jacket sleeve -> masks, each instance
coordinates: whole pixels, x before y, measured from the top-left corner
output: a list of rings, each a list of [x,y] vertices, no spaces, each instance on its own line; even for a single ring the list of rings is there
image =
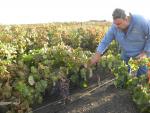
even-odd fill
[[[110,43],[111,43],[114,38],[114,27],[113,24],[105,35],[102,40],[99,44],[97,48],[97,52],[101,54],[103,54],[108,47]]]
[[[144,51],[149,52],[150,52],[150,21],[149,21],[145,19],[143,19],[142,27],[145,35],[146,40],[145,43]]]

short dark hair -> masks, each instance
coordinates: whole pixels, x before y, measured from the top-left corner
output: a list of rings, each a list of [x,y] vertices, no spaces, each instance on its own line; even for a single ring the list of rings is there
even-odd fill
[[[119,8],[117,8],[113,11],[112,15],[113,17],[113,19],[122,18],[120,19],[125,19],[126,18],[126,14],[124,10]]]

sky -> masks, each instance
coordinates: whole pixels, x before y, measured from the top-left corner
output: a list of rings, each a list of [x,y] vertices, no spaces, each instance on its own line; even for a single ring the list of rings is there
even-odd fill
[[[40,23],[61,22],[79,21],[98,20],[103,20],[112,21],[112,13],[115,8],[121,8],[129,12],[136,14],[140,14],[146,17],[146,18],[150,18],[150,4],[149,0],[0,0],[0,24],[33,24]]]

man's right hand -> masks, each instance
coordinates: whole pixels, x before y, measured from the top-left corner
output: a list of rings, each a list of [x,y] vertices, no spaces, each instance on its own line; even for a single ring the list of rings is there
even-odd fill
[[[90,68],[91,66],[90,65],[91,61],[89,59],[88,62],[85,64],[84,65],[85,68]]]
[[[147,72],[148,78],[148,82],[150,85],[150,72],[149,68]]]
[[[85,68],[89,68],[93,65],[97,63],[100,59],[101,56],[100,53],[96,52],[94,56],[93,56],[91,60],[90,60],[85,64],[84,65]]]

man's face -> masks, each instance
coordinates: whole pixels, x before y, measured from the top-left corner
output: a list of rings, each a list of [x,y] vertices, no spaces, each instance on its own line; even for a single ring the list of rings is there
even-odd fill
[[[116,26],[118,29],[122,30],[126,30],[127,29],[129,24],[128,25],[128,20],[126,19],[116,18],[118,19],[114,19],[113,22]]]

